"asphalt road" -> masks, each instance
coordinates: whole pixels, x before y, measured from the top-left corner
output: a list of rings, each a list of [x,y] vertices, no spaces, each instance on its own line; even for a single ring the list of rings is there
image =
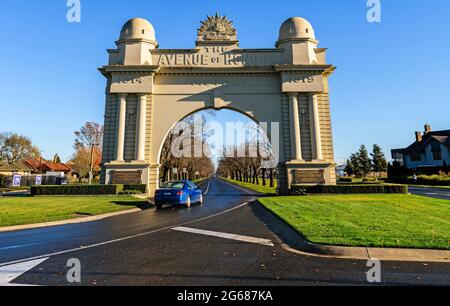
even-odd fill
[[[217,179],[213,179],[203,184],[205,189],[209,185],[204,206],[194,206],[189,209],[167,207],[160,211],[150,210],[89,223],[34,230],[0,234],[0,285],[2,266],[23,260],[42,257],[49,258],[9,283],[14,284],[39,285],[72,285],[67,282],[66,275],[69,269],[66,265],[69,259],[78,259],[81,263],[81,285],[196,285],[232,286],[237,285],[254,286],[277,285],[368,285],[366,273],[369,269],[365,260],[342,260],[298,255],[283,250],[276,242],[274,235],[255,212],[254,204],[244,204],[253,200],[256,196]],[[448,264],[393,262],[382,262],[382,285],[450,285],[450,268]],[[228,236],[220,233],[240,235]]]
[[[409,192],[413,194],[429,197],[433,198],[450,200],[450,188],[446,188],[418,187],[414,187],[410,186],[409,188]]]

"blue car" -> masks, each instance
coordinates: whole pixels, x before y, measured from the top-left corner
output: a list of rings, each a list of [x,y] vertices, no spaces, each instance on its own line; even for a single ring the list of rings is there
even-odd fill
[[[161,209],[164,204],[179,205],[183,205],[190,208],[193,203],[197,203],[203,206],[203,193],[201,189],[192,182],[184,180],[185,181],[173,181],[165,183],[155,193],[155,204],[157,209]]]

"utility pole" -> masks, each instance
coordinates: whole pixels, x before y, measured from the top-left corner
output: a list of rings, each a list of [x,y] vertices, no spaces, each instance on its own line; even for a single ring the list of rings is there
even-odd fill
[[[92,185],[93,177],[93,172],[94,156],[94,151],[95,145],[93,142],[91,145],[91,150],[90,163],[89,180],[89,185]]]

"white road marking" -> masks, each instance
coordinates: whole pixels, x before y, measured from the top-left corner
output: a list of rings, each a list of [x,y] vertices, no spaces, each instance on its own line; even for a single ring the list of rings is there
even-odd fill
[[[450,196],[450,193],[426,193],[426,195],[430,195],[441,196]]]
[[[167,230],[169,230],[174,227],[187,225],[201,221],[210,219],[230,212],[241,208],[249,204],[249,202],[245,202],[245,203],[213,215],[198,219],[190,221],[176,225],[169,226],[151,231],[122,238],[112,240],[95,244],[66,250],[38,256],[33,257],[24,259],[18,260],[2,263],[0,263],[0,268],[4,266],[20,263],[28,261],[62,255],[88,249],[111,244],[136,238],[148,235]]]
[[[207,189],[206,189],[205,193],[202,194],[206,195],[208,194],[211,181],[211,178],[207,180],[202,181],[200,184],[197,185],[201,185],[207,181],[208,181]]]
[[[206,190],[204,194],[207,195],[209,192],[209,190],[211,182],[211,177],[208,182],[208,185]]]
[[[274,245],[272,241],[268,239],[257,238],[248,236],[244,236],[233,234],[203,230],[191,228],[183,227],[176,227],[171,229],[175,231],[190,233],[202,235],[216,237],[230,240],[234,240],[244,242],[274,247]]]
[[[14,245],[6,247],[0,248],[0,250],[11,250],[21,248],[37,245],[39,245],[39,243],[30,243],[28,244]]]
[[[48,259],[48,258],[44,258],[23,262],[19,263],[0,267],[0,286],[6,286],[17,285],[10,283],[28,271],[39,265]],[[20,284],[16,286],[21,286]]]

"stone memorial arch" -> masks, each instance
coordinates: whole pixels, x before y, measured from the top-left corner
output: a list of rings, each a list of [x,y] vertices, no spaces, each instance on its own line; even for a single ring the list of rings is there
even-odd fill
[[[336,180],[329,101],[328,78],[336,68],[326,63],[326,49],[318,47],[313,27],[305,19],[296,17],[286,20],[281,26],[279,37],[274,48],[260,49],[240,49],[237,37],[237,31],[227,17],[214,15],[201,22],[195,49],[159,49],[153,26],[144,19],[138,18],[128,21],[122,28],[116,49],[109,50],[109,64],[99,69],[107,79],[105,119],[105,132],[103,149],[102,182],[107,184],[120,183],[142,183],[148,185],[148,191],[151,195],[159,185],[159,162],[162,145],[171,128],[181,119],[199,110],[210,108],[217,109],[229,108],[246,114],[258,122],[280,123],[279,135],[268,135],[279,138],[279,162],[278,169],[280,193],[287,193],[291,184],[335,184]]]

